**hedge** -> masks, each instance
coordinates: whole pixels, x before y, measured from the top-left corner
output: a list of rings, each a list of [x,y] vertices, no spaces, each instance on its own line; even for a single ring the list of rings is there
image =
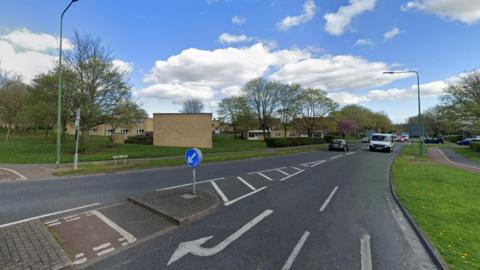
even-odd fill
[[[138,135],[138,136],[129,137],[129,138],[125,140],[125,143],[132,144],[138,144],[149,145],[153,145],[153,136],[142,135]]]
[[[267,147],[274,147],[272,148],[284,147],[299,146],[303,145],[322,144],[326,142],[325,139],[321,138],[307,138],[300,137],[296,138],[266,138],[265,140]]]
[[[470,146],[472,150],[480,152],[480,142],[472,142],[471,141]]]
[[[463,140],[463,136],[461,135],[447,135],[449,136],[444,136],[444,140],[445,139],[450,142],[455,143],[459,141]]]

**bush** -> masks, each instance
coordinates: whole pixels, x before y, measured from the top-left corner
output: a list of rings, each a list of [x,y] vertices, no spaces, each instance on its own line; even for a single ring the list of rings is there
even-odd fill
[[[325,143],[325,139],[321,138],[309,138],[296,137],[292,138],[266,138],[265,141],[267,147],[277,148],[280,147],[284,147],[299,146],[304,145],[321,144]]]
[[[450,142],[455,143],[458,141],[459,141],[463,140],[463,136],[461,135],[447,135],[449,136],[444,136],[444,139]]]
[[[480,152],[480,142],[471,142],[470,145],[471,149],[475,151]]]
[[[130,137],[125,140],[125,143],[132,144],[152,145],[153,145],[153,135],[139,135],[137,136]]]
[[[335,140],[335,136],[331,135],[325,135],[324,138],[327,143],[330,143],[334,138]]]

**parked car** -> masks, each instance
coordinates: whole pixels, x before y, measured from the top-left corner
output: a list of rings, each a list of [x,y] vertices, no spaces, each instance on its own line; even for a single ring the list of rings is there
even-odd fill
[[[428,137],[424,139],[424,143],[427,144],[443,144],[444,142],[443,138],[441,137],[434,137],[432,138]]]
[[[363,137],[361,142],[364,143],[369,143],[370,141],[371,140],[367,137]]]
[[[328,151],[340,150],[345,152],[350,150],[349,147],[348,142],[347,144],[346,140],[340,139],[333,139],[329,144]]]
[[[466,146],[470,145],[471,142],[478,142],[476,141],[480,142],[480,138],[469,138],[459,141],[457,141],[457,145],[462,145]]]
[[[380,151],[393,152],[394,148],[394,136],[391,134],[373,134],[370,141],[369,148],[370,151]]]
[[[402,136],[398,136],[395,138],[395,142],[404,142],[407,140]]]

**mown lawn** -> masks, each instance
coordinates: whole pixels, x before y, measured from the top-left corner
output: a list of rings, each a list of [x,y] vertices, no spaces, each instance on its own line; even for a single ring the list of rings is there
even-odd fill
[[[0,131],[0,163],[54,163],[56,159],[55,154],[56,145],[54,135],[45,140],[43,134],[34,135],[33,133],[13,135],[8,143],[3,142],[4,134]],[[161,147],[149,145],[129,144],[115,145],[109,148],[109,138],[100,136],[89,136],[87,152],[80,154],[80,161],[88,161],[111,160],[113,154],[128,154],[129,158],[148,158],[174,156],[182,156],[186,149],[177,147]],[[214,153],[233,152],[257,150],[266,148],[265,142],[236,140],[232,136],[226,135],[213,136],[213,149],[203,149],[204,154]],[[74,136],[67,136],[66,141],[62,143],[62,163],[66,163],[73,162],[74,144]]]
[[[412,146],[406,146],[394,162],[392,171],[394,183],[398,196],[416,222],[422,229],[448,264],[451,269],[480,269],[480,174],[471,173],[458,169],[432,163],[426,158],[420,158],[413,155]]]
[[[461,155],[473,161],[479,162],[480,164],[480,152],[476,151],[474,151],[470,148],[458,147],[454,147],[456,148],[453,148],[457,154]]]

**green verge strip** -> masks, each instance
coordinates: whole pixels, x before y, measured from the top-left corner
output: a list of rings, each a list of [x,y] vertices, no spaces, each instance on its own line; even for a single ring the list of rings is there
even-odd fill
[[[406,146],[395,160],[392,169],[392,175],[397,195],[417,224],[440,253],[451,269],[480,269],[480,212],[480,174],[467,172],[461,169],[446,166],[430,162],[427,158],[414,156],[411,146]]]

